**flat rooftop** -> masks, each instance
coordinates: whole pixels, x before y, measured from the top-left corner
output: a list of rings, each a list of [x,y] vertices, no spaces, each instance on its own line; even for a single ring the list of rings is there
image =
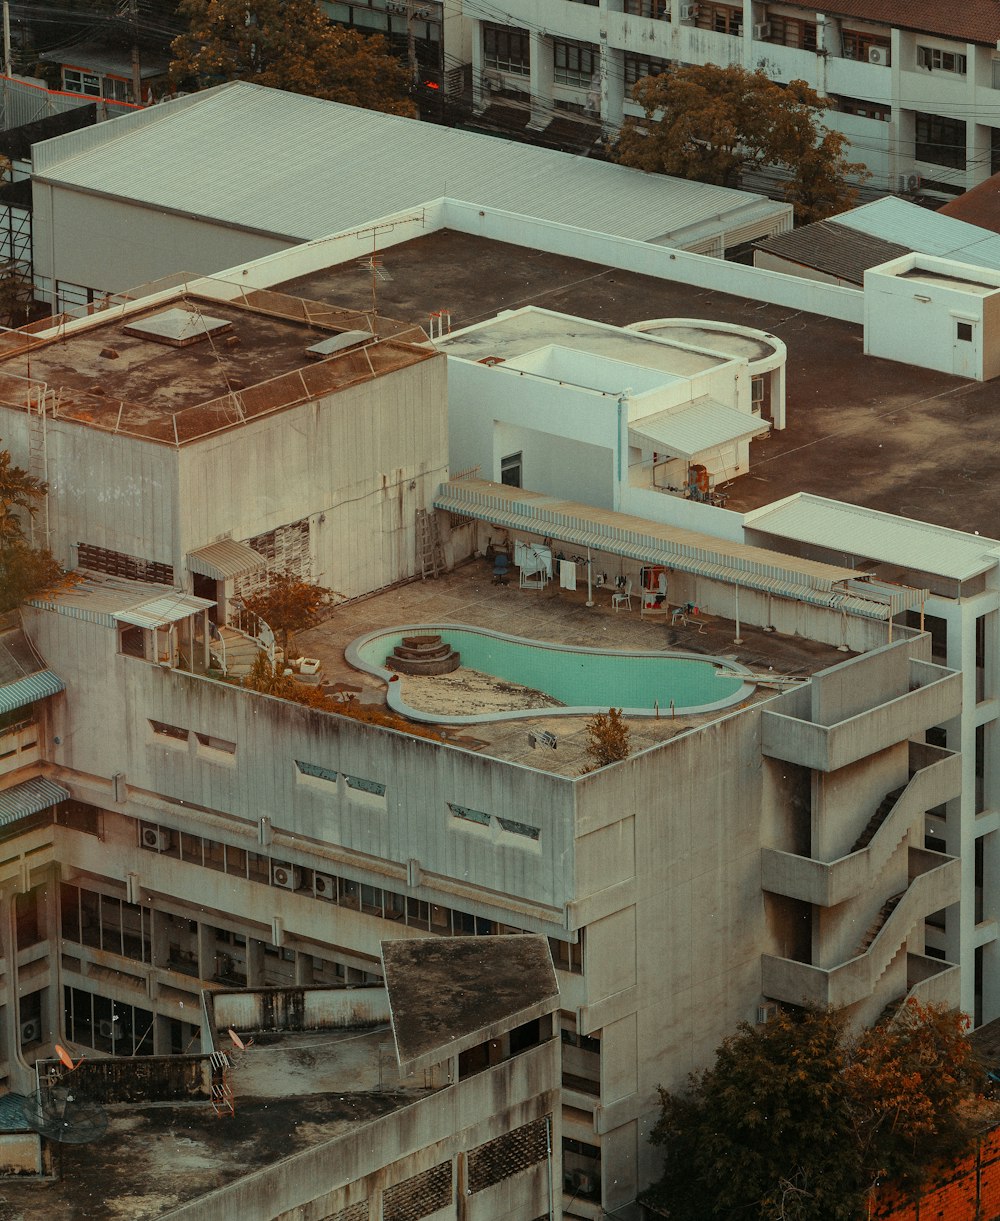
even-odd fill
[[[647,319],[675,317],[735,323],[772,333],[787,345],[788,428],[751,444],[751,474],[737,479],[728,487],[728,508],[743,512],[803,491],[965,531],[1000,537],[1000,485],[994,475],[1000,435],[996,383],[983,384],[864,355],[862,327],[796,310],[449,231],[441,231],[383,251],[383,264],[394,279],[378,284],[380,310],[425,325],[430,313],[449,308],[454,330],[528,304],[621,326]],[[302,277],[280,286],[281,291],[360,308],[370,301],[371,285],[349,265]]]
[[[375,329],[370,316],[361,311],[346,311],[267,292],[254,292],[234,302],[186,294],[123,317],[111,309],[105,321],[98,312],[92,326],[67,328],[51,338],[9,333],[0,344],[0,405],[21,411],[42,382],[51,393],[52,415],[103,429],[176,445],[238,425],[245,419],[267,414],[428,358],[428,351],[408,341],[424,339],[423,332],[380,317],[377,326],[383,341],[357,345],[326,360],[314,360],[305,349],[338,333]],[[191,326],[178,325],[189,314]]]

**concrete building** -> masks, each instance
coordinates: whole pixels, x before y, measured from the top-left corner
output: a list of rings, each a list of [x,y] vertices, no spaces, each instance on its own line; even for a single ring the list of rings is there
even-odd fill
[[[559,0],[516,0],[501,14],[465,9],[472,26],[472,71],[475,104],[482,109],[493,99],[519,99],[530,108],[530,125],[543,130],[560,114],[579,111],[595,118],[595,133],[614,134],[626,116],[642,114],[629,97],[635,81],[673,64],[740,64],[749,69],[761,68],[776,81],[802,80],[835,103],[824,117],[829,126],[849,136],[852,159],[864,161],[873,175],[871,185],[881,190],[951,196],[977,184],[996,171],[997,134],[989,119],[995,113],[1000,74],[996,49],[1000,34],[1000,16],[991,5],[963,5],[952,11],[931,0],[838,0],[823,7],[741,0],[726,4],[616,0],[568,5]]]
[[[792,207],[758,195],[630,170],[619,166],[239,82],[235,82],[128,115],[115,123],[47,142],[33,150],[35,288],[42,300],[56,299],[59,309],[74,308],[180,272],[211,273],[390,214],[424,215],[429,204],[443,196],[466,200],[482,213],[508,210],[602,233],[722,255],[727,247],[791,228]],[[246,166],[252,162],[268,168],[255,191],[246,191]],[[354,252],[360,277],[371,248]]]

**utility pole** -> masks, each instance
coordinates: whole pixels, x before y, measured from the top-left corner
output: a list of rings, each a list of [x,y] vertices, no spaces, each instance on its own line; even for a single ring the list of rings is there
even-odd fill
[[[2,10],[3,26],[3,52],[4,72],[7,77],[12,76],[12,68],[9,0],[3,0]]]
[[[416,87],[420,82],[420,72],[416,55],[414,21],[418,19],[425,20],[431,15],[429,8],[421,7],[416,0],[389,0],[386,6],[388,13],[405,14],[407,29],[407,57],[412,83]]]
[[[140,56],[138,42],[138,13],[137,0],[129,0],[129,8],[132,38],[131,59],[133,101],[138,105],[142,105]],[[7,0],[3,0],[6,9]]]

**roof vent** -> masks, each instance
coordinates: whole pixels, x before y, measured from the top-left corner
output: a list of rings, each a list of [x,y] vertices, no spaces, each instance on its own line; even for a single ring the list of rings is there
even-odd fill
[[[373,342],[376,337],[371,332],[351,330],[334,334],[314,344],[306,349],[306,354],[314,359],[323,359],[357,346]]]
[[[175,307],[133,322],[123,328],[124,334],[172,347],[183,347],[232,332],[232,324],[229,320],[205,315],[185,309]]]

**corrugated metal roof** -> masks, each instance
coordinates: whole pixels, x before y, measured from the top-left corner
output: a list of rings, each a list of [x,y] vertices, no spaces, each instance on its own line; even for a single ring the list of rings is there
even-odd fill
[[[37,777],[0,792],[0,826],[6,826],[18,820],[53,806],[70,797],[69,791],[63,787],[42,777]]]
[[[65,690],[65,685],[51,670],[45,670],[22,678],[0,688],[0,714],[4,714]]]
[[[933,574],[959,581],[965,580],[996,566],[999,541],[849,504],[801,493],[768,507],[748,513],[745,518],[747,528],[782,538],[819,546],[844,555],[896,564],[900,567]]]
[[[887,196],[837,216],[838,224],[902,246],[908,250],[1000,270],[1000,235],[895,197]]]
[[[266,562],[263,556],[246,544],[230,538],[219,540],[189,553],[187,558],[189,571],[217,580],[226,580],[266,567]]]
[[[755,249],[840,278],[861,286],[867,269],[900,257],[910,252],[911,248],[873,235],[853,227],[830,221],[820,221],[755,243]]]
[[[703,396],[681,410],[665,411],[634,421],[629,427],[630,443],[641,445],[644,440],[677,457],[691,459],[701,453],[738,440],[768,432],[771,425],[759,417],[735,409]]]
[[[433,502],[436,508],[504,526],[547,536],[579,546],[587,546],[647,563],[661,563],[680,571],[788,598],[880,620],[888,619],[890,608],[883,595],[868,601],[854,571],[656,523],[651,521],[482,480],[469,479],[442,484]],[[919,593],[912,591],[912,605],[919,605]]]
[[[760,217],[759,235],[785,227],[789,207],[745,192],[640,171],[533,146],[239,82],[235,82],[46,142],[35,150],[34,180],[55,183],[297,241],[315,239],[444,197],[637,240],[667,240],[670,234],[714,221],[720,233],[743,226],[750,214]]]
[[[144,628],[155,628],[179,621],[200,610],[204,610],[214,605],[214,601],[199,598],[186,594],[173,592],[135,607],[115,613],[114,617],[118,622],[125,623]]]

